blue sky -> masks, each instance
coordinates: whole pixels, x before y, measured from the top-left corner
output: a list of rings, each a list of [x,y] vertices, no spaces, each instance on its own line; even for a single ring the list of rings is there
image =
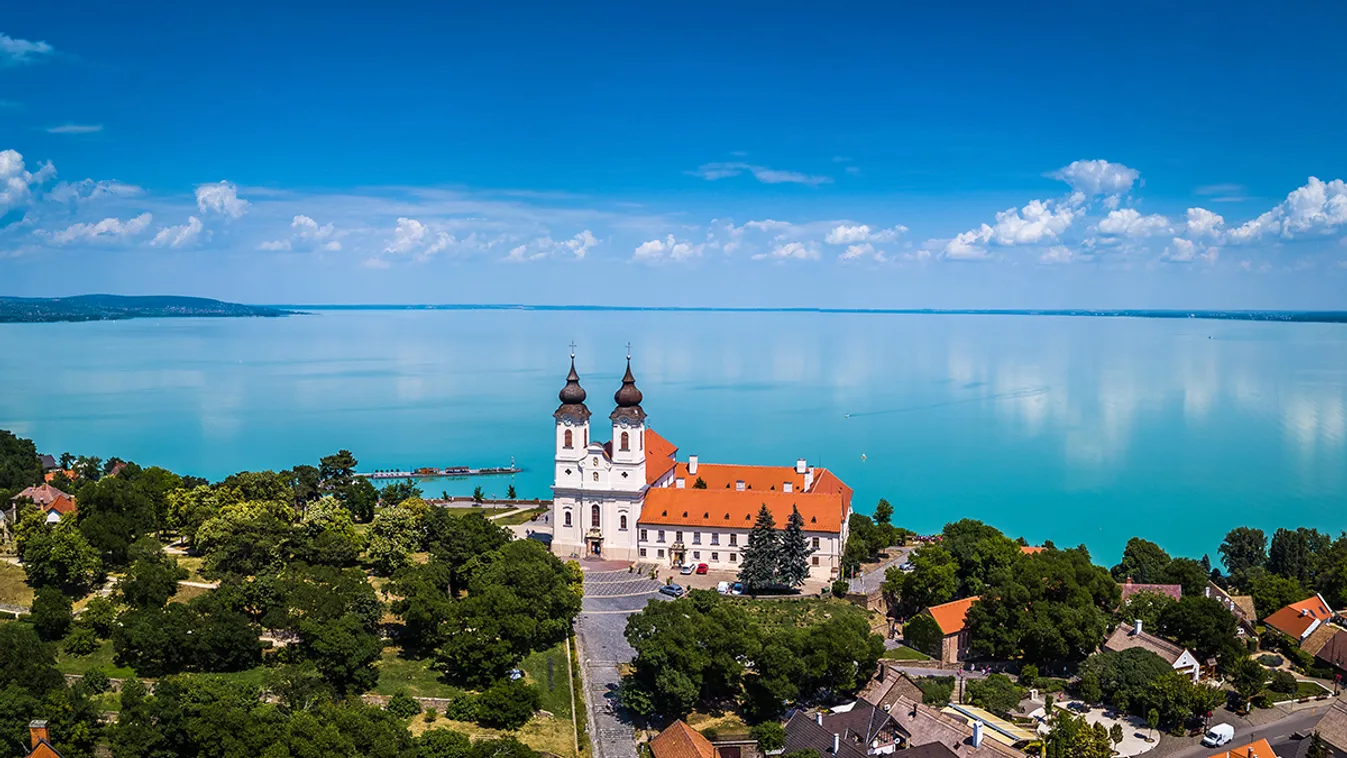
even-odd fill
[[[312,4],[80,3],[56,1],[6,8],[0,30],[0,295],[58,295],[94,291],[195,294],[251,302],[459,302],[916,307],[1347,307],[1347,85],[1340,54],[1347,5],[1315,1],[1287,9],[1256,3],[956,5],[774,3],[450,4]]]

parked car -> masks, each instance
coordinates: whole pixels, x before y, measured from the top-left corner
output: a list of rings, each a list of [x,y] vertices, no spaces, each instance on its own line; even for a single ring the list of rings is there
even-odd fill
[[[694,565],[689,563],[690,564],[684,564],[680,569],[680,574],[685,575],[689,575],[693,574],[695,568]]]
[[[696,566],[696,574],[700,575],[704,575],[708,573],[709,569],[709,565],[705,563],[701,563]]]
[[[1203,738],[1201,744],[1208,747],[1214,747],[1224,745],[1230,742],[1234,737],[1235,731],[1232,725],[1223,723],[1212,726]]]
[[[674,598],[678,598],[683,596],[685,592],[681,586],[677,584],[668,584],[660,589],[659,592],[663,594]]]
[[[727,595],[731,593],[730,583],[726,581],[720,581],[717,586],[717,592],[722,595]]]
[[[910,560],[899,565],[900,571],[907,572],[911,572],[915,569],[914,565]]]
[[[735,582],[731,587],[731,595],[741,595],[743,592],[743,586],[741,582]]]

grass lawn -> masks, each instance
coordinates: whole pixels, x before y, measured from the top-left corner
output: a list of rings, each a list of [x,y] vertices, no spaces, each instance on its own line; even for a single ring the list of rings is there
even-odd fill
[[[713,732],[720,736],[725,737],[740,735],[747,735],[750,731],[748,726],[738,714],[732,713],[710,714],[694,711],[686,718],[686,723],[694,729],[703,733]]]
[[[572,718],[571,707],[571,678],[567,663],[565,644],[564,642],[548,650],[536,652],[525,658],[521,665],[528,682],[538,687],[541,693],[541,708],[552,713],[559,719],[568,721]]]
[[[261,689],[266,682],[270,669],[265,666],[258,666],[253,668],[237,672],[198,675],[202,676],[212,676],[229,682],[246,685],[250,687]]]
[[[765,626],[804,626],[840,614],[856,614],[868,620],[868,612],[847,601],[831,597],[822,598],[809,596],[804,596],[799,598],[754,600],[746,597],[730,597],[730,602],[741,604],[754,619]]]
[[[468,722],[453,721],[440,717],[429,725],[419,714],[410,720],[409,729],[416,736],[432,728],[449,729],[460,732],[475,740],[492,739],[504,736],[512,736],[535,750],[552,753],[563,758],[576,758],[575,737],[571,721],[559,718],[535,718],[515,732],[490,729]]]
[[[199,556],[190,556],[181,555],[175,556],[179,566],[188,571],[187,581],[204,582],[209,581],[202,576],[200,572],[204,563],[204,559]]]
[[[881,657],[885,659],[903,661],[927,661],[933,659],[929,656],[912,648],[904,646],[900,646],[896,648],[887,650]]]
[[[1329,692],[1324,687],[1315,682],[1297,680],[1297,690],[1292,696],[1297,699],[1304,698],[1312,698]]]
[[[549,512],[549,508],[541,507],[528,510],[493,520],[497,525],[504,526],[512,526],[521,525],[530,522],[535,518],[543,515]]]
[[[30,607],[33,599],[33,589],[26,584],[26,574],[23,568],[7,562],[0,562],[0,604]]]
[[[178,585],[178,592],[171,598],[169,602],[180,603],[187,603],[199,596],[211,592],[211,590],[206,588],[182,585]]]
[[[98,649],[86,656],[72,656],[61,650],[57,656],[57,668],[64,674],[83,674],[88,670],[95,667],[101,668],[109,677],[118,678],[125,678],[133,676],[134,672],[129,667],[117,667],[113,661],[113,647],[111,641],[105,640]]]
[[[397,647],[386,647],[377,666],[379,673],[378,681],[373,691],[377,694],[389,696],[402,692],[417,697],[429,697],[450,698],[462,693],[461,689],[441,681],[439,673],[432,668],[433,658],[418,660],[402,658]]]

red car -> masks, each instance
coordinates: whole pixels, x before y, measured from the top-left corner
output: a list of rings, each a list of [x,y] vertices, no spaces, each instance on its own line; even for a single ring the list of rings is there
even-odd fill
[[[696,568],[696,574],[701,575],[707,574],[709,569],[708,564],[704,563],[700,563]]]

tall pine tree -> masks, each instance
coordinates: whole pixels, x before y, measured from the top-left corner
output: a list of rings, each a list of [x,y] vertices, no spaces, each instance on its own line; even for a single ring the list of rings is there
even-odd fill
[[[781,552],[780,537],[776,530],[774,520],[767,506],[763,504],[748,538],[748,542],[743,551],[741,565],[738,576],[747,592],[756,593],[777,583]]]
[[[780,583],[793,588],[802,585],[809,574],[809,557],[814,551],[809,545],[803,533],[804,519],[794,505],[781,541],[780,556],[777,573]]]

